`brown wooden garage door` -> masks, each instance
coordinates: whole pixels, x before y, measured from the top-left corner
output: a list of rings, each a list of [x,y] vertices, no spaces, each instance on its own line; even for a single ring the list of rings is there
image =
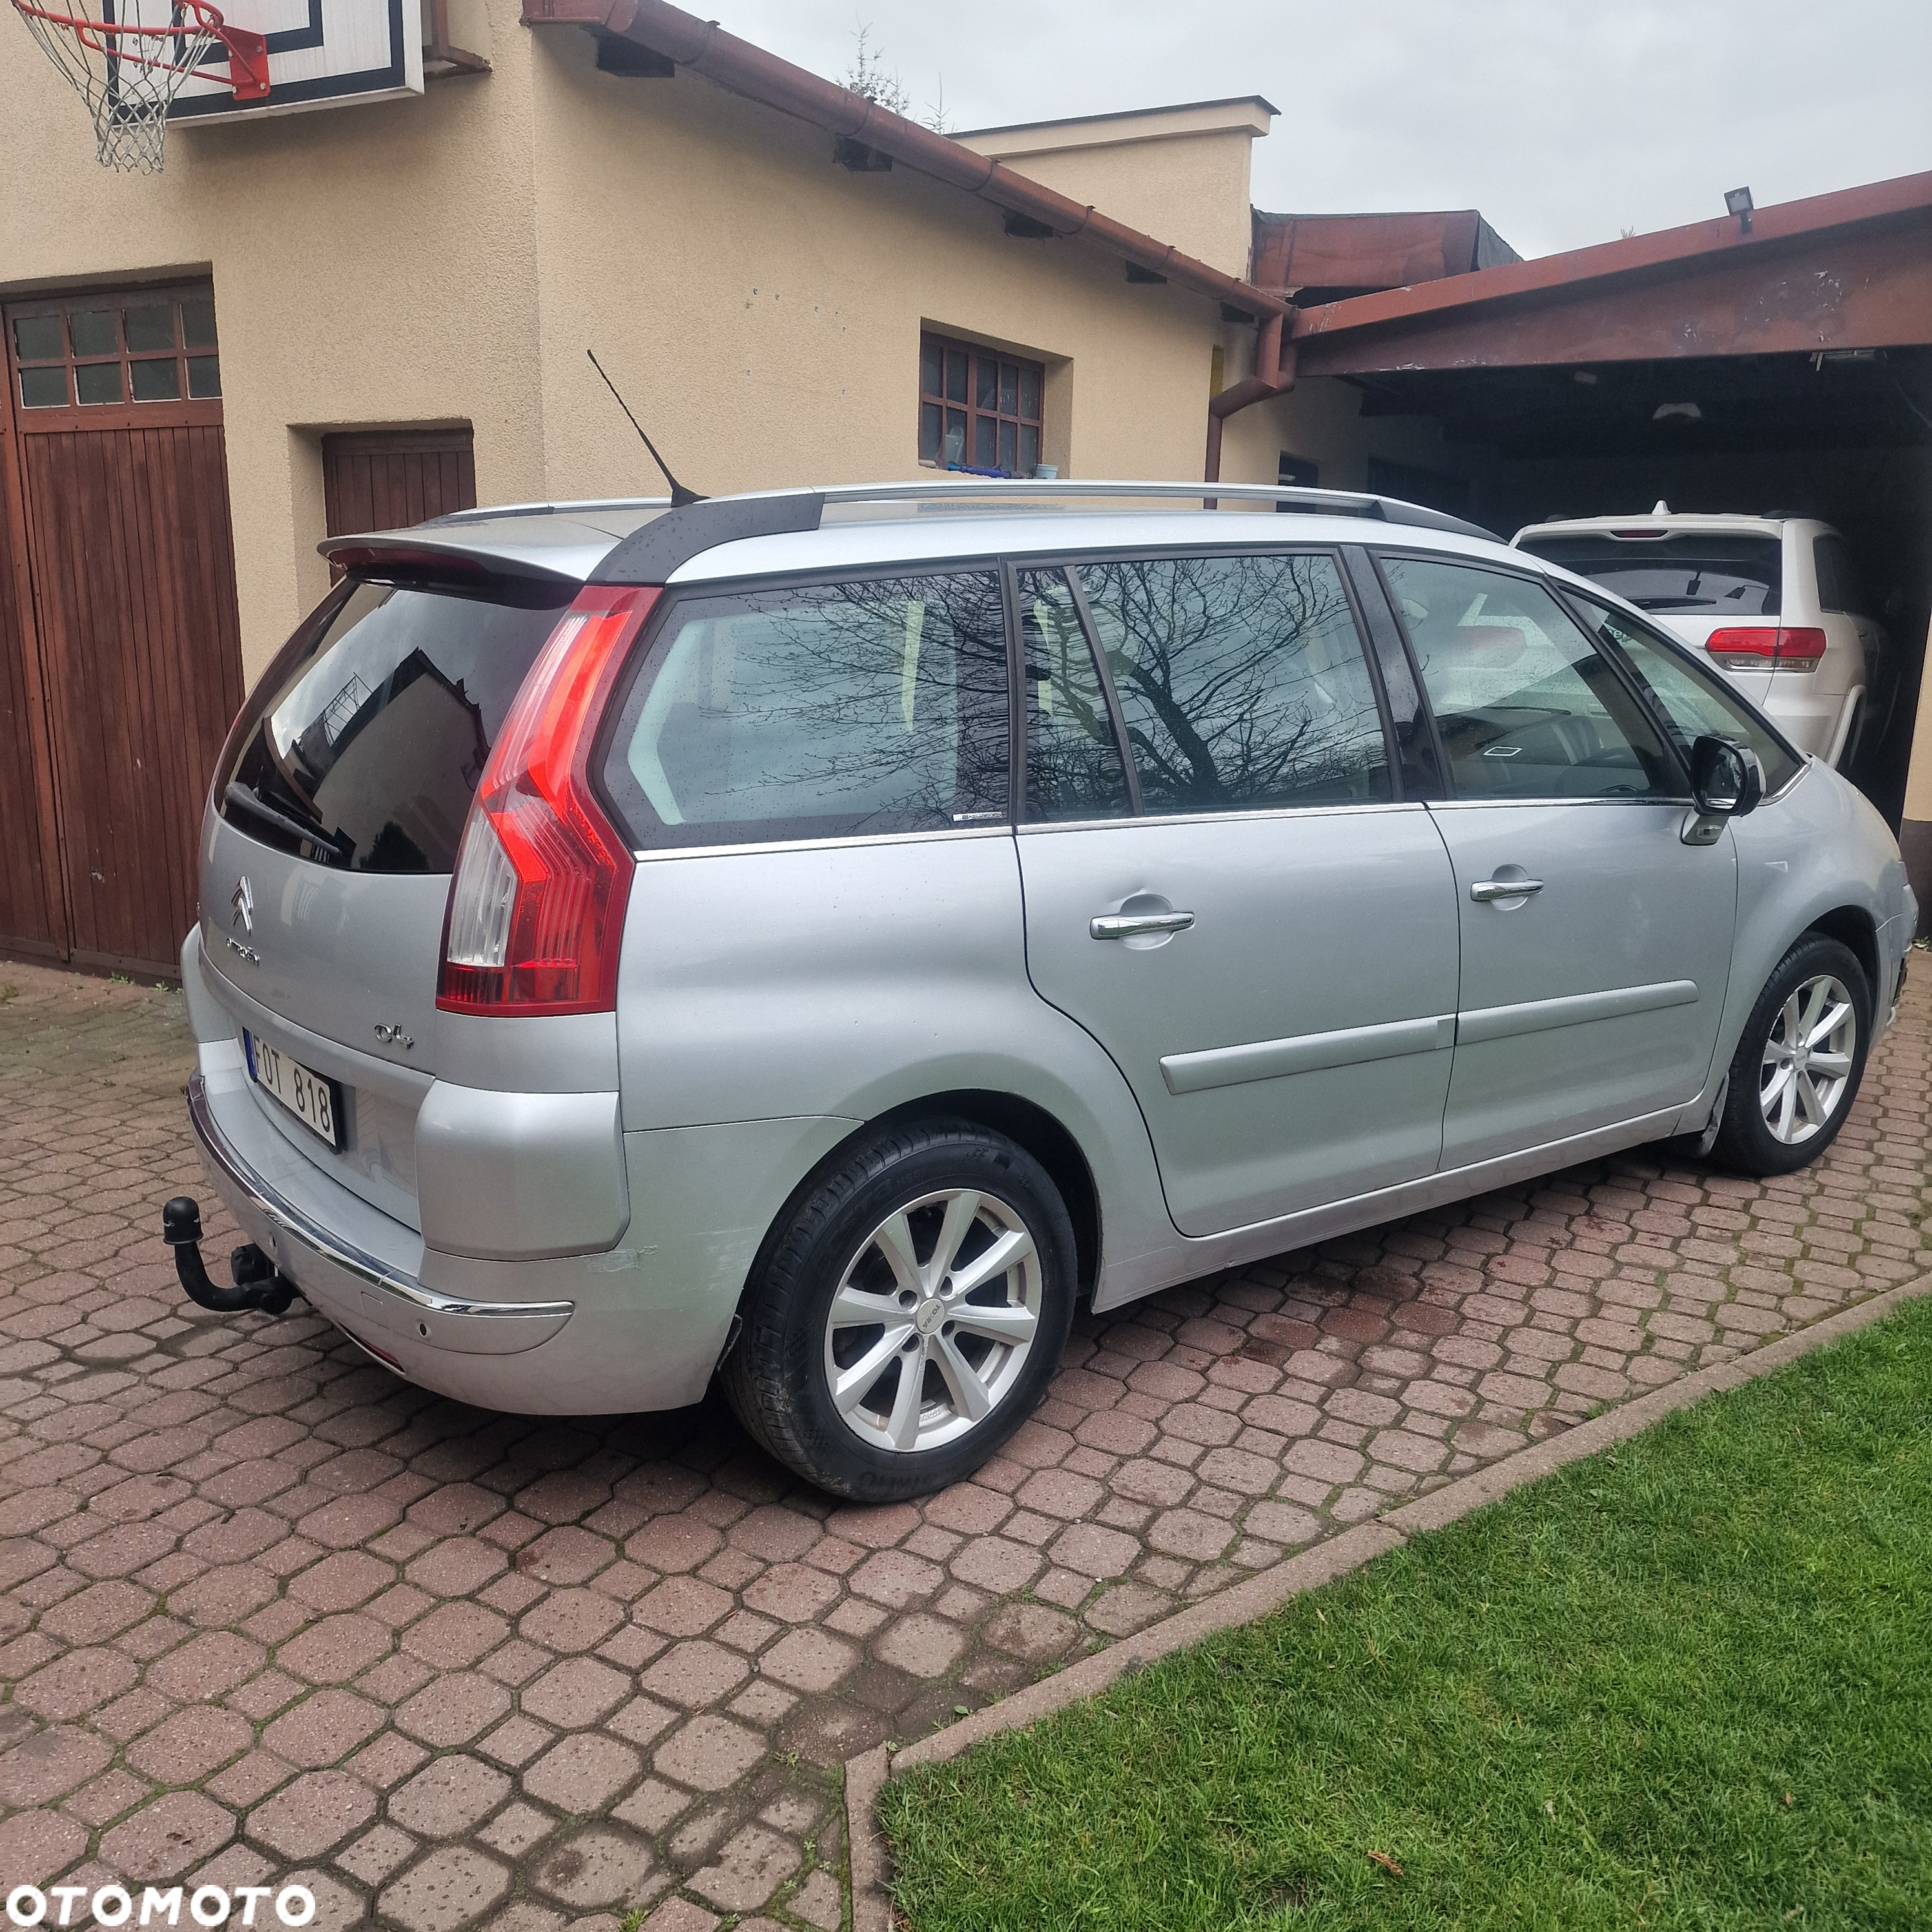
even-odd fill
[[[8,523],[13,548],[24,551],[33,618],[21,625],[9,674],[39,710],[28,719],[44,830],[38,868],[47,931],[33,931],[29,882],[9,883],[1,940],[49,949],[86,964],[170,974],[196,911],[195,840],[209,776],[242,689],[213,300],[206,286],[68,296],[8,304],[5,310],[11,421]],[[0,764],[0,785],[22,785]]]
[[[467,428],[453,430],[412,430],[330,435],[322,439],[326,518],[329,536],[404,527],[477,505],[472,431]]]

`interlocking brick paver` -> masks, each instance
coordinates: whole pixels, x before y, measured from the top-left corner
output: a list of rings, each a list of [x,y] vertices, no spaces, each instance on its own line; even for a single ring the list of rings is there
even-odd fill
[[[1816,1168],[1763,1184],[1703,1172],[1653,1148],[1546,1178],[1076,1322],[1066,1363],[1041,1411],[975,1478],[938,1496],[877,1509],[833,1506],[754,1451],[716,1403],[674,1417],[542,1421],[469,1410],[396,1382],[298,1303],[285,1318],[212,1316],[184,1302],[154,1235],[161,1200],[199,1194],[214,1254],[238,1237],[199,1172],[179,1100],[187,1057],[179,995],[6,965],[0,1017],[0,1871],[16,1883],[76,1874],[305,1874],[328,1927],[368,1918],[399,1932],[612,1932],[638,1906],[648,1928],[840,1922],[836,1817],[840,1760],[1004,1692],[1441,1480],[1932,1267],[1917,1223],[1932,1199],[1932,983],[1915,982],[1839,1142]]]

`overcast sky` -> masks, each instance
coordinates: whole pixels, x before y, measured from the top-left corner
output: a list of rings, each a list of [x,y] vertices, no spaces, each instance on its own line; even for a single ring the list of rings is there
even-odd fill
[[[940,94],[954,129],[1249,94],[1263,94],[1281,112],[1270,137],[1256,145],[1252,198],[1264,209],[1297,212],[1477,207],[1520,253],[1533,256],[1723,213],[1724,190],[1748,184],[1759,206],[1932,168],[1932,4],[1924,0],[977,0],[970,7],[914,0],[711,0],[724,28],[825,76],[842,76],[861,23],[922,118]]]

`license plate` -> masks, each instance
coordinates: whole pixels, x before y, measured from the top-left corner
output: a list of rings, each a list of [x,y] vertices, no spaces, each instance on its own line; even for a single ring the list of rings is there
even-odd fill
[[[311,1070],[244,1030],[244,1037],[250,1072],[256,1082],[308,1129],[334,1149],[340,1147],[341,1089],[338,1082]]]

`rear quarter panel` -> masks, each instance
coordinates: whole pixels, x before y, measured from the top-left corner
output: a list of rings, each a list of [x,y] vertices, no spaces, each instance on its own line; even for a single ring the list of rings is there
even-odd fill
[[[1101,1204],[1103,1278],[1117,1296],[1180,1241],[1168,1216],[1144,1121],[1120,1070],[1087,1033],[1038,998],[1027,977],[1020,875],[1012,836],[999,832],[650,857],[640,864],[629,902],[620,980],[617,1028],[626,1136],[740,1121],[837,1118],[855,1124],[938,1094],[976,1089],[1029,1100],[1061,1123],[1084,1154]],[[650,1184],[632,1202],[632,1243],[647,1243],[681,1208]]]

